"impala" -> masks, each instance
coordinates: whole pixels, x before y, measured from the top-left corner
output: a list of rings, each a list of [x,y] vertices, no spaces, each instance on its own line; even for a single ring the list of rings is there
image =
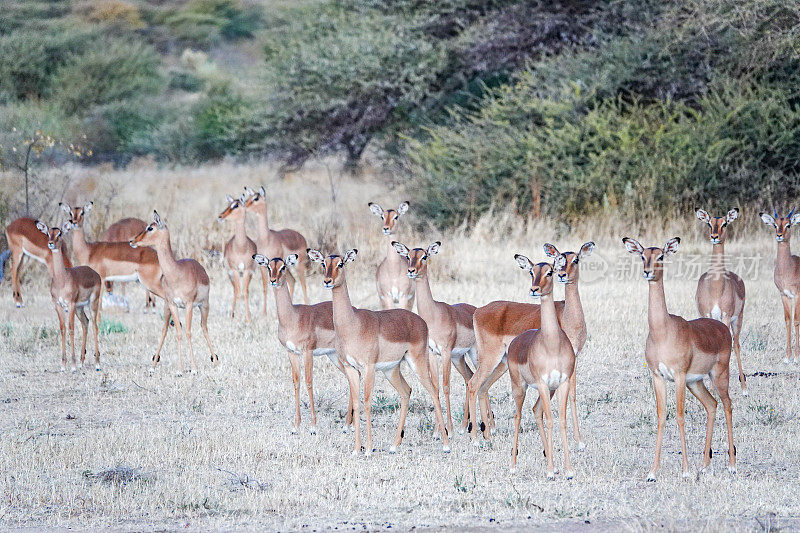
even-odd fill
[[[371,400],[376,370],[384,373],[401,397],[400,417],[394,441],[390,449],[391,454],[395,452],[402,441],[411,390],[400,370],[400,363],[405,359],[433,398],[437,427],[442,429],[443,451],[450,452],[449,439],[444,425],[437,387],[431,378],[428,353],[428,328],[423,319],[410,311],[402,309],[375,311],[354,308],[351,303],[347,287],[344,266],[356,259],[357,249],[348,250],[343,256],[335,255],[323,256],[319,251],[308,249],[308,255],[311,260],[323,266],[323,286],[332,291],[333,318],[335,334],[336,350],[347,374],[353,408],[353,422],[355,426],[355,439],[353,455],[361,451],[361,438],[359,412],[360,374],[364,376],[364,404],[366,423],[366,455],[372,454]]]
[[[11,270],[12,277],[13,297],[16,307],[20,308],[24,305],[21,294],[20,271],[26,257],[46,265],[50,274],[52,275],[52,259],[48,244],[48,238],[37,229],[37,221],[31,218],[23,217],[15,220],[8,225],[5,232],[12,259]],[[60,246],[61,257],[67,269],[72,266],[67,254],[66,243],[61,239]]]
[[[507,370],[507,350],[510,343],[516,336],[529,329],[539,329],[541,317],[539,305],[504,301],[496,301],[475,310],[474,321],[478,358],[478,366],[467,390],[471,422],[477,421],[477,398],[480,393],[483,419],[480,428],[487,439],[491,438],[491,428],[493,420],[489,403],[488,390]],[[562,254],[551,244],[544,244],[544,253],[552,259],[562,255],[566,260],[566,264],[559,262],[562,266],[557,272],[558,282],[565,284],[565,300],[555,302],[556,312],[560,325],[569,338],[576,354],[580,353],[585,343],[587,332],[581,301],[578,289],[580,261],[591,254],[596,244],[590,241],[584,244],[578,252],[566,252]],[[570,379],[574,437],[578,444],[578,449],[585,449],[578,427],[575,395],[576,379],[573,371]],[[477,444],[478,423],[471,423],[472,441]],[[529,265],[523,261],[518,261],[518,266],[527,270]]]
[[[417,248],[410,250],[403,244],[393,240],[392,244],[397,254],[405,258],[407,262],[407,276],[414,281],[418,313],[427,324],[429,333],[428,340],[429,349],[437,356],[441,357],[443,367],[442,382],[447,414],[447,430],[451,435],[453,431],[452,414],[450,398],[451,361],[463,378],[466,386],[473,373],[466,362],[467,355],[476,364],[475,336],[472,323],[475,306],[464,303],[450,305],[433,299],[428,276],[428,261],[431,256],[438,254],[441,242],[437,241],[426,248]],[[432,378],[438,386],[439,380],[438,360],[434,356],[431,360],[431,370]],[[465,401],[461,433],[466,429],[468,422],[468,405]]]
[[[236,199],[226,194],[228,206],[217,218],[221,222],[230,219],[234,224],[234,235],[224,246],[224,258],[228,266],[228,275],[233,287],[233,301],[231,311],[231,318],[235,317],[235,313],[240,292],[244,292],[245,314],[245,321],[249,323],[251,319],[249,295],[249,286],[254,270],[254,261],[253,257],[256,252],[256,244],[247,236],[245,227],[246,217],[245,201],[244,196]]]
[[[696,209],[696,216],[709,226],[709,239],[712,245],[712,253],[710,269],[699,278],[696,294],[697,307],[701,316],[723,321],[731,331],[739,372],[739,380],[743,395],[747,396],[746,376],[743,370],[740,351],[740,336],[743,320],[743,310],[745,302],[745,285],[740,277],[725,268],[724,246],[727,234],[727,225],[738,218],[738,208],[730,209],[725,217],[711,217],[705,210]]]
[[[800,213],[796,213],[793,208],[786,217],[779,217],[775,209],[772,216],[766,213],[761,213],[760,217],[765,224],[773,226],[776,232],[777,248],[777,256],[774,271],[774,282],[781,295],[783,305],[786,330],[786,355],[783,363],[789,363],[792,358],[792,338],[791,329],[793,320],[795,331],[795,339],[797,346],[794,356],[795,363],[800,355],[800,298],[796,298],[800,292],[800,258],[791,254],[790,245],[790,228],[800,222]]]
[[[99,275],[88,266],[68,267],[63,254],[63,236],[71,229],[71,224],[67,222],[60,228],[50,228],[41,222],[35,221],[37,231],[46,236],[48,247],[52,256],[52,274],[50,286],[50,293],[58,316],[61,337],[62,357],[61,371],[66,369],[66,326],[69,326],[73,373],[85,360],[89,318],[85,315],[88,307],[91,311],[93,320],[95,349],[95,368],[100,371],[100,357],[98,343],[98,327],[99,305],[102,284]],[[80,363],[76,365],[75,342],[75,314],[80,320],[83,332]]]
[[[316,433],[317,419],[313,391],[313,361],[315,356],[327,356],[336,367],[346,376],[346,372],[336,352],[332,301],[327,301],[312,305],[294,305],[286,283],[287,266],[297,265],[298,258],[296,254],[289,255],[286,259],[278,258],[268,259],[259,253],[252,257],[256,263],[268,271],[270,283],[274,290],[278,323],[278,340],[287,349],[292,370],[292,379],[295,395],[295,417],[292,433],[296,433],[301,423],[299,392],[300,382],[301,356],[311,412],[311,432]],[[352,396],[348,394],[348,406],[345,423],[345,432],[352,423]]]
[[[412,310],[414,301],[414,286],[407,275],[407,261],[403,259],[396,253],[391,240],[387,240],[388,246],[386,256],[379,265],[376,272],[376,285],[382,309],[389,309],[397,307]],[[399,218],[409,210],[409,202],[402,202],[397,209],[384,210],[380,205],[373,203],[368,204],[372,213],[380,218],[382,222],[382,234],[390,238],[394,232]]]
[[[135,236],[146,228],[147,223],[141,219],[129,217],[118,220],[107,228],[102,234],[100,238],[100,242],[118,242],[127,243]],[[154,294],[145,288],[146,296],[146,300],[144,309],[145,314],[151,309],[154,314],[156,311]],[[113,291],[113,282],[106,282],[106,289],[109,294]],[[122,284],[122,294],[125,295],[125,284]]]
[[[270,229],[268,217],[265,188],[261,186],[257,192],[245,186],[245,191],[249,196],[245,203],[246,211],[256,214],[258,233],[256,241],[258,253],[267,257],[285,257],[293,253],[298,254],[298,261],[296,269],[304,298],[304,303],[308,304],[306,280],[307,266],[307,258],[306,254],[307,244],[305,237],[293,229],[274,230]],[[263,297],[264,295],[263,311],[266,315],[267,277],[266,272],[262,270]],[[288,275],[290,293],[293,295],[294,278]]]
[[[151,373],[160,360],[160,353],[171,317],[173,314],[176,332],[179,370],[178,374],[182,374],[181,325],[178,309],[184,308],[186,317],[186,330],[192,373],[197,372],[192,344],[191,332],[193,311],[196,306],[201,313],[201,324],[204,336],[209,348],[212,362],[215,366],[219,364],[219,359],[213,348],[209,335],[207,323],[210,306],[209,299],[210,282],[206,270],[194,259],[176,259],[171,246],[169,230],[156,211],[153,211],[153,222],[129,242],[130,247],[146,246],[154,248],[163,274],[162,283],[167,308],[161,341],[150,369]]]
[[[729,368],[732,340],[729,328],[720,321],[704,317],[688,321],[679,316],[668,313],[663,282],[664,260],[666,256],[676,253],[680,239],[676,237],[669,240],[663,248],[654,247],[644,248],[638,241],[625,237],[623,242],[628,252],[641,257],[643,265],[643,276],[649,287],[648,314],[649,331],[646,343],[645,358],[651,373],[656,400],[657,415],[658,419],[655,458],[647,479],[653,482],[659,468],[664,425],[666,418],[666,381],[675,381],[677,421],[681,441],[683,478],[689,478],[688,461],[684,421],[686,387],[701,402],[707,413],[706,437],[701,472],[708,467],[711,457],[711,445],[717,402],[705,386],[703,379],[707,374],[714,383],[724,407],[729,449],[729,472],[735,473],[736,452],[733,440],[732,425],[732,404],[729,394]]]
[[[547,461],[547,478],[554,479],[555,473],[553,451],[553,418],[550,403],[553,393],[558,391],[558,398],[560,426],[565,458],[565,474],[568,480],[574,476],[570,462],[567,435],[566,411],[570,387],[569,379],[575,369],[575,354],[571,342],[559,325],[553,298],[553,274],[566,266],[567,260],[565,256],[557,254],[553,265],[545,262],[534,265],[527,257],[518,254],[514,257],[518,263],[526,265],[532,277],[531,297],[541,297],[541,328],[527,330],[512,340],[508,348],[508,365],[512,391],[516,405],[512,454],[512,470],[516,468],[519,432],[523,406],[528,385],[533,385],[538,389],[539,397],[534,407],[535,419],[541,435]],[[542,418],[543,414],[547,423],[546,430]]]

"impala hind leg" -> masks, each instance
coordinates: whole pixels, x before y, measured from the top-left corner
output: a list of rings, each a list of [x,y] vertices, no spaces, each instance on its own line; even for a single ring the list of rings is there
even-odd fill
[[[548,386],[544,381],[540,379],[538,384],[539,398],[546,422],[546,434],[542,435],[544,442],[546,437],[545,453],[547,457],[547,479],[555,479],[555,470],[553,452],[553,416],[550,401],[552,394]]]
[[[20,274],[22,265],[24,260],[24,254],[22,253],[21,246],[11,246],[12,256],[11,270],[13,299],[17,308],[21,308],[24,304],[22,299],[21,292]],[[10,239],[8,244],[11,244]]]
[[[663,432],[666,419],[666,385],[664,379],[656,373],[651,371],[654,391],[656,401],[657,421],[657,433],[655,454],[653,463],[650,471],[648,474],[647,481],[655,481],[656,474],[660,466],[661,450],[663,439]]]
[[[191,370],[191,373],[196,373],[196,365],[193,347],[191,330],[192,328],[192,322],[194,307],[194,302],[187,302],[186,309],[186,333],[189,350]]]
[[[359,404],[360,404],[359,393],[360,391],[359,374],[358,370],[351,366],[347,365],[345,369],[349,384],[352,405],[353,405],[354,442],[354,448],[352,454],[355,455],[361,452],[361,438]]]
[[[292,351],[288,351],[291,369],[291,377],[294,391],[295,409],[295,416],[292,431],[292,435],[297,433],[301,422],[300,401],[299,395],[300,383],[300,363],[298,355]]]
[[[210,352],[211,361],[215,367],[219,364],[219,359],[218,354],[214,351],[208,330],[208,318],[210,307],[208,300],[200,306],[201,320],[201,327]]]
[[[466,387],[468,387],[469,382],[473,375],[472,371],[466,362],[466,357],[462,356],[455,359],[451,360],[453,365],[462,377],[464,379],[465,387],[465,399],[461,425],[459,429],[459,433],[464,434],[468,428],[469,422],[469,399],[466,393]],[[448,405],[448,413],[450,410],[449,403]]]
[[[71,351],[72,363],[72,370],[74,373],[77,369],[75,349],[75,319],[76,307],[74,303],[71,303],[68,308],[68,326],[69,330]]]
[[[389,371],[385,372],[386,377],[399,394],[401,403],[400,414],[398,421],[398,425],[393,443],[389,450],[390,453],[395,453],[400,445],[404,435],[404,427],[409,407],[409,402],[411,394],[411,388],[401,373],[400,368],[400,364]]]
[[[736,474],[736,449],[734,444],[732,426],[732,404],[729,392],[729,370],[718,363],[712,373],[712,377],[715,387],[719,393],[721,402],[722,402],[725,416],[727,433],[729,448],[729,472]]]
[[[515,401],[514,434],[512,444],[512,453],[511,466],[512,474],[516,469],[518,450],[518,440],[522,414],[522,410],[525,402],[527,384],[523,383],[516,367],[509,366],[509,375],[511,382],[512,393]]]
[[[371,418],[371,398],[374,386],[375,376],[375,369],[374,365],[369,365],[364,370],[364,401],[365,421],[366,435],[365,454],[368,456],[372,454],[375,450],[373,446]]]
[[[89,305],[91,308],[92,316],[92,320],[94,328],[95,359],[95,368],[98,372],[100,369],[100,357],[98,337],[99,337],[99,306],[101,297],[100,296],[100,292],[98,289],[96,296],[91,300]]]
[[[686,385],[686,378],[685,374],[676,374],[675,378],[676,396],[676,418],[680,436],[682,455],[682,474],[684,478],[690,477],[688,465],[688,452],[686,443],[685,426],[685,407]]]
[[[61,370],[63,373],[66,369],[66,361],[67,363],[66,354],[66,314],[63,308],[57,303],[55,305],[56,312],[59,320],[59,327],[61,342],[62,359],[61,366]]]
[[[82,367],[85,362],[87,340],[88,334],[88,324],[89,320],[86,314],[86,306],[76,308],[76,313],[81,324],[82,336],[80,363]]]
[[[467,384],[467,401],[469,409],[469,423],[468,428],[473,444],[478,445],[478,396],[481,390],[498,363],[500,362],[500,358],[487,355],[494,352],[486,351],[484,356],[479,355],[479,364],[477,369]],[[484,416],[484,425],[488,420],[482,403],[482,408]]]
[[[800,356],[800,295],[796,295],[793,299],[794,307],[793,317],[795,341],[794,358],[793,362],[797,363]]]
[[[565,475],[567,479],[571,479],[575,476],[571,466],[569,451],[567,432],[567,407],[571,385],[570,381],[565,381],[557,389],[559,408],[559,413],[560,425],[562,436],[562,442],[564,450],[564,459]]]
[[[165,302],[164,317],[164,321],[161,336],[157,350],[153,357],[151,367],[149,368],[149,372],[154,372],[156,366],[160,361],[160,354],[164,344],[167,333],[171,320],[172,315],[169,307]]]
[[[251,322],[252,318],[250,307],[249,292],[249,288],[253,273],[253,270],[246,270],[243,277],[242,284],[242,290],[244,295],[245,311],[245,322],[249,324]]]
[[[230,317],[235,319],[235,315],[240,292],[238,271],[237,273],[235,270],[229,270],[229,278],[231,282],[233,290],[233,300],[231,308]]]
[[[307,349],[303,351],[304,373],[305,382],[309,399],[311,415],[311,427],[310,429],[312,434],[316,434],[317,426],[317,417],[315,409],[315,405],[313,389],[313,350]]]
[[[450,382],[452,369],[452,351],[447,349],[447,353],[442,355],[442,390],[445,402],[446,411],[447,411],[446,427],[449,435],[453,435],[452,409],[450,400],[451,386]],[[438,383],[438,378],[435,379]],[[433,358],[436,359],[435,355]]]
[[[743,369],[740,351],[739,334],[741,330],[741,311],[739,316],[735,322],[731,322],[730,320],[726,320],[726,323],[729,327],[733,341],[733,350],[736,356],[738,365],[740,386],[744,396],[748,396],[748,392],[746,382],[746,376]]]
[[[442,429],[441,433],[443,442],[443,450],[445,453],[450,452],[449,437],[446,431],[444,431],[445,426],[443,418],[442,411],[437,384],[433,382],[426,360],[427,354],[427,341],[422,349],[417,353],[408,353],[407,360],[412,369],[416,372],[423,386],[431,396],[433,401],[436,421],[436,426]]]
[[[573,429],[573,434],[578,446],[578,450],[585,450],[585,444],[580,433],[578,421],[578,413],[576,403],[576,367],[569,379],[569,386],[570,390],[569,397],[569,401],[572,415]]]
[[[701,468],[701,472],[705,471],[710,462],[712,452],[711,448],[717,402],[713,397],[705,386],[702,380],[691,382],[687,385],[691,393],[699,400],[706,410],[707,416],[707,422],[705,444]]]
[[[505,373],[508,367],[506,362],[502,360],[494,369],[489,377],[481,388],[480,393],[481,409],[484,425],[484,436],[487,440],[491,440],[491,431],[495,426],[495,418],[490,406],[490,401],[488,391]]]
[[[784,310],[784,315],[786,330],[786,355],[783,362],[787,364],[789,363],[792,357],[792,338],[791,334],[792,312],[792,307],[790,299],[787,296],[783,295],[781,296]]]
[[[437,396],[439,395],[440,377],[441,373],[440,372],[438,355],[431,350],[427,350],[427,356],[428,370],[430,374],[432,382],[435,384],[437,391]],[[438,428],[438,421],[435,431],[441,432],[448,431],[446,425]]]

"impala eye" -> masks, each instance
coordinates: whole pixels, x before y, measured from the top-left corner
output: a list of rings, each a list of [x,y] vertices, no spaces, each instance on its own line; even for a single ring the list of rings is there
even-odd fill
[[[664,258],[664,254],[661,254],[657,259],[657,261],[662,261]]]
[[[152,232],[154,230],[153,226],[148,226],[147,230],[148,232]]]

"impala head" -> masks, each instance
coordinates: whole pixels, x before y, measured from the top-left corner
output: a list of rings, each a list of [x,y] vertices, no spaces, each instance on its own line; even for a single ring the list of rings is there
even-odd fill
[[[515,254],[515,259],[520,268],[529,272],[531,276],[532,280],[531,288],[529,293],[531,297],[535,298],[550,295],[552,294],[554,282],[553,279],[554,273],[561,268],[566,260],[563,255],[558,254],[555,259],[554,264],[543,262],[535,264],[526,256],[519,254]]]
[[[131,247],[135,248],[140,245],[147,246],[153,246],[161,239],[168,238],[166,234],[166,227],[163,221],[156,211],[154,210],[153,214],[154,216],[153,221],[141,232],[134,237],[129,243]]]
[[[697,218],[708,225],[709,229],[709,236],[710,242],[714,245],[725,243],[727,225],[738,218],[739,210],[736,208],[731,209],[724,217],[711,217],[705,210],[697,208],[696,211]]]
[[[661,280],[663,276],[663,265],[665,256],[676,253],[680,242],[680,238],[676,237],[669,240],[663,248],[653,247],[645,248],[637,241],[626,236],[622,240],[628,252],[640,255],[643,262],[643,275],[644,279],[650,282],[656,282]]]
[[[790,237],[789,229],[794,225],[800,223],[800,213],[795,213],[795,209],[791,210],[786,217],[780,217],[775,209],[773,209],[773,215],[766,213],[760,213],[760,218],[765,224],[773,226],[776,231],[776,241],[781,242],[788,241]]]
[[[571,251],[560,253],[553,244],[546,243],[544,246],[544,253],[549,257],[555,259],[562,256],[564,260],[559,263],[561,266],[556,268],[556,275],[558,283],[567,284],[577,283],[579,278],[579,264],[580,260],[590,255],[595,247],[595,243],[590,241],[584,244],[577,253]]]
[[[256,212],[266,212],[266,192],[264,187],[261,185],[257,191],[245,186],[244,189],[247,196],[246,200],[244,202],[244,206],[247,211]]]
[[[345,265],[355,260],[358,250],[356,249],[351,249],[345,252],[342,256],[333,254],[326,257],[319,251],[309,248],[307,252],[310,260],[321,265],[323,272],[323,287],[330,289],[340,286],[343,278],[342,274]]]
[[[72,227],[72,223],[68,221],[63,224],[61,228],[55,227],[50,228],[45,224],[37,220],[36,223],[36,228],[41,232],[46,235],[48,240],[47,245],[50,250],[54,252],[61,252],[61,243],[63,236],[67,234]]]
[[[238,198],[234,198],[230,195],[226,195],[226,201],[228,205],[225,210],[218,215],[218,221],[222,222],[229,217],[240,218],[244,216],[246,210],[245,205],[246,201],[243,195]]]
[[[287,271],[287,266],[297,265],[298,259],[298,254],[291,254],[284,259],[279,257],[269,259],[265,256],[261,254],[256,254],[252,256],[254,260],[258,265],[267,269],[271,286],[276,287],[282,286],[285,282],[285,275]]]
[[[427,249],[421,248],[416,248],[409,250],[408,246],[393,240],[392,245],[397,253],[407,259],[408,265],[407,276],[411,279],[418,279],[424,277],[427,273],[427,261],[430,256],[438,254],[439,249],[441,245],[439,241],[432,243]]]
[[[89,202],[82,207],[71,207],[67,204],[59,202],[59,206],[69,217],[69,222],[73,228],[82,227],[85,215],[92,210],[93,202]]]
[[[384,235],[391,235],[393,232],[398,219],[408,211],[410,202],[404,201],[395,209],[384,210],[380,205],[370,202],[368,205],[372,213],[382,219],[382,231]]]

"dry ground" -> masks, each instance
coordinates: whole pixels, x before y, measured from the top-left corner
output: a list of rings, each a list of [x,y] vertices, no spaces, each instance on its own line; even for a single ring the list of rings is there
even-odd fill
[[[0,526],[31,528],[176,528],[356,529],[468,527],[474,529],[529,526],[642,530],[661,529],[747,530],[778,525],[799,528],[800,438],[798,365],[783,365],[784,330],[779,300],[771,275],[775,247],[767,229],[752,223],[728,248],[728,255],[760,260],[748,275],[742,347],[752,395],[744,399],[733,377],[734,435],[738,450],[738,475],[727,474],[723,415],[718,411],[710,473],[683,481],[672,386],[662,468],[658,483],[645,483],[655,443],[654,400],[644,357],[647,286],[638,276],[640,265],[624,251],[614,230],[594,220],[570,235],[554,224],[527,225],[504,214],[486,218],[471,232],[413,234],[406,225],[397,235],[412,246],[443,240],[442,254],[431,263],[433,292],[438,299],[482,304],[503,298],[527,301],[528,276],[516,267],[511,254],[521,252],[540,260],[543,241],[574,249],[589,238],[598,241],[593,272],[581,288],[590,337],[578,363],[578,408],[587,449],[573,454],[576,479],[546,482],[541,444],[529,408],[525,410],[517,474],[509,474],[512,405],[506,377],[491,390],[498,424],[493,445],[475,450],[465,436],[455,435],[452,453],[445,455],[432,433],[432,404],[415,377],[405,439],[398,455],[386,452],[397,420],[398,396],[382,376],[376,381],[374,429],[378,454],[351,457],[352,436],[342,433],[346,388],[342,376],[324,359],[314,367],[320,432],[309,434],[307,398],[303,400],[303,431],[290,434],[293,404],[288,361],[277,340],[272,294],[268,314],[248,326],[228,317],[232,293],[219,259],[203,250],[220,247],[231,229],[216,223],[215,216],[224,206],[223,193],[240,191],[243,184],[267,184],[273,225],[297,227],[315,244],[332,241],[329,178],[323,168],[279,182],[268,167],[217,166],[196,170],[159,171],[146,165],[125,172],[74,169],[68,182],[54,173],[49,181],[69,202],[95,200],[95,227],[123,215],[147,217],[153,206],[165,215],[178,251],[202,259],[212,277],[211,334],[223,363],[212,370],[201,336],[195,337],[200,373],[176,378],[175,333],[170,333],[158,372],[148,376],[147,366],[156,346],[161,317],[141,314],[142,290],[130,287],[131,313],[105,315],[111,332],[101,335],[102,372],[60,373],[57,324],[41,266],[30,266],[23,291],[26,308],[14,309],[8,280],[2,284],[0,309]],[[384,250],[377,219],[368,213],[367,201],[395,205],[403,196],[371,180],[339,180],[336,211],[342,245],[362,249],[349,281],[356,305],[377,307],[372,272]],[[671,312],[695,317],[694,292],[698,272],[671,264],[666,297]],[[677,230],[685,238],[678,256],[705,257],[711,247],[700,239],[700,224],[691,221],[641,234],[644,245],[661,244]],[[691,468],[698,471],[705,415],[700,403],[688,397],[687,424]],[[459,420],[465,388],[455,372],[453,402]],[[309,280],[312,301],[328,297],[316,272]],[[251,285],[254,313],[261,303],[259,280]],[[564,461],[557,435],[556,460]],[[618,272],[632,265],[633,277]]]

